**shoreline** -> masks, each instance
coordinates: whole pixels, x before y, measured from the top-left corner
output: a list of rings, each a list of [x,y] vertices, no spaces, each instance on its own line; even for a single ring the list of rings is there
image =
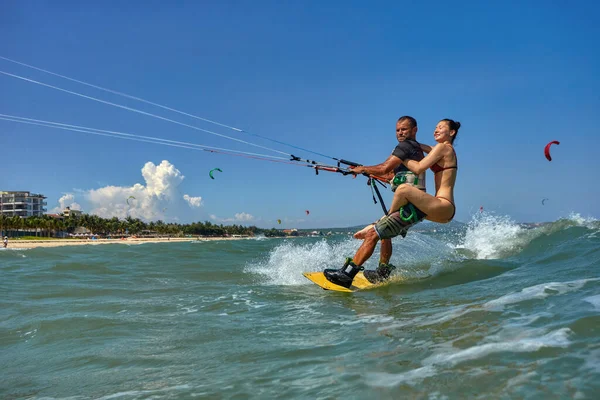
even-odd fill
[[[116,239],[98,239],[94,240],[80,239],[59,239],[37,240],[21,240],[15,239],[9,241],[7,249],[19,249],[42,248],[69,246],[94,245],[119,244],[127,244],[158,243],[198,242],[224,240],[243,240],[252,238],[248,236],[240,237],[199,237],[195,237],[181,238],[182,237],[170,238],[138,238]]]

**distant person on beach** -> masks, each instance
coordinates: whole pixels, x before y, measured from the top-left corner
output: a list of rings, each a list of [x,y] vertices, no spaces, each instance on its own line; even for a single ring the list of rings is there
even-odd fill
[[[423,149],[428,155],[420,161],[408,160],[402,163],[418,176],[429,168],[434,172],[436,191],[435,197],[411,185],[404,184],[399,186],[395,191],[394,198],[389,213],[374,224],[368,226],[354,235],[355,238],[365,240],[353,257],[347,259],[342,269],[325,269],[324,274],[328,280],[338,285],[349,288],[356,274],[363,269],[362,264],[370,258],[379,240],[389,239],[406,233],[407,229],[425,218],[433,222],[442,223],[448,223],[454,218],[456,210],[454,202],[453,191],[457,175],[457,158],[453,145],[461,124],[450,119],[443,119],[437,125],[434,131],[434,139],[439,143],[433,147],[422,145]]]
[[[364,173],[387,179],[390,179],[391,189],[394,192],[399,185],[404,184],[413,186],[419,190],[425,192],[426,188],[425,171],[419,174],[415,174],[406,167],[403,163],[409,160],[419,161],[424,158],[424,154],[419,144],[416,140],[416,136],[418,128],[416,119],[410,116],[402,116],[397,120],[396,127],[396,138],[398,142],[391,155],[382,163],[372,166],[359,166],[353,168],[353,172],[360,174]],[[392,244],[391,239],[382,239],[381,243],[379,264],[377,269],[373,271],[365,271],[364,274],[367,279],[374,282],[382,279],[386,279],[396,267],[389,263],[392,253]]]
[[[3,247],[6,248],[7,248],[8,244],[8,236],[4,236],[3,241]]]

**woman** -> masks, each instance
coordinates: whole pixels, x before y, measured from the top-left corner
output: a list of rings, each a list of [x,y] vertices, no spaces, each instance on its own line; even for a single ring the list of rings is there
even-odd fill
[[[405,166],[415,174],[419,174],[429,168],[434,172],[436,192],[435,197],[423,192],[409,185],[402,185],[396,190],[390,211],[397,211],[409,202],[426,214],[428,220],[440,223],[448,223],[453,219],[456,211],[453,194],[457,173],[457,157],[453,145],[461,124],[450,119],[443,119],[437,125],[434,132],[434,139],[439,143],[434,147],[422,145],[423,150],[429,154],[422,161],[408,160],[404,161]]]
[[[379,220],[375,225],[371,225],[356,233],[353,237],[365,240],[352,259],[348,258],[340,270],[328,269],[324,271],[325,277],[330,281],[341,286],[350,287],[355,275],[363,269],[362,265],[372,255],[377,243],[381,239],[388,239],[400,235],[405,235],[408,228],[425,218],[431,221],[441,223],[449,223],[455,215],[455,209],[453,193],[457,172],[457,159],[453,144],[461,124],[450,119],[443,119],[437,125],[434,131],[434,139],[439,143],[432,148],[426,145],[421,145],[423,150],[429,154],[420,161],[410,160],[404,161],[404,165],[417,175],[430,167],[434,173],[436,192],[435,196],[426,193],[413,186],[404,184],[397,188],[388,215]],[[392,270],[379,268],[374,271],[365,271],[365,278],[374,283],[388,278]]]

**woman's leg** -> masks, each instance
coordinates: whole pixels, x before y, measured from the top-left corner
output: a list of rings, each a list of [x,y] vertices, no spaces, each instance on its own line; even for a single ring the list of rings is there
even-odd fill
[[[427,215],[427,219],[434,222],[446,223],[450,219],[452,214],[454,211],[452,204],[450,202],[439,199],[416,188],[410,185],[401,185],[396,189],[391,207],[390,208],[390,214],[397,211],[403,206],[410,203]]]

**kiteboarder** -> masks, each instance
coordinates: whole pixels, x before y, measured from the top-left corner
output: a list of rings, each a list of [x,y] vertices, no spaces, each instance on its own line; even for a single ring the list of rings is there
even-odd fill
[[[428,155],[420,161],[408,160],[402,163],[417,175],[423,173],[427,168],[431,168],[435,175],[436,195],[432,196],[416,187],[404,184],[396,189],[390,212],[375,224],[357,233],[354,237],[365,240],[352,259],[348,258],[341,269],[326,269],[323,274],[330,281],[338,285],[349,288],[354,278],[358,272],[364,269],[362,265],[372,254],[379,240],[389,239],[405,233],[408,228],[426,218],[431,221],[441,223],[448,223],[453,219],[456,211],[454,203],[453,191],[457,174],[457,158],[452,144],[456,137],[461,124],[450,119],[443,119],[438,123],[434,132],[434,138],[438,143],[435,147],[423,146]]]
[[[415,187],[422,191],[426,190],[425,170],[419,174],[414,174],[402,163],[408,160],[412,160],[419,161],[423,159],[424,155],[419,143],[416,140],[416,134],[418,130],[417,122],[415,118],[408,116],[401,116],[396,123],[396,137],[398,143],[392,153],[383,163],[372,166],[362,166],[354,167],[352,171],[360,174],[364,173],[377,176],[383,177],[387,179],[392,178],[390,181],[392,191],[395,191],[398,186],[402,184],[407,184]],[[364,272],[366,278],[371,281],[375,282],[387,278],[396,267],[389,263],[392,253],[392,244],[391,239],[383,239],[381,243],[379,264],[376,270]]]

